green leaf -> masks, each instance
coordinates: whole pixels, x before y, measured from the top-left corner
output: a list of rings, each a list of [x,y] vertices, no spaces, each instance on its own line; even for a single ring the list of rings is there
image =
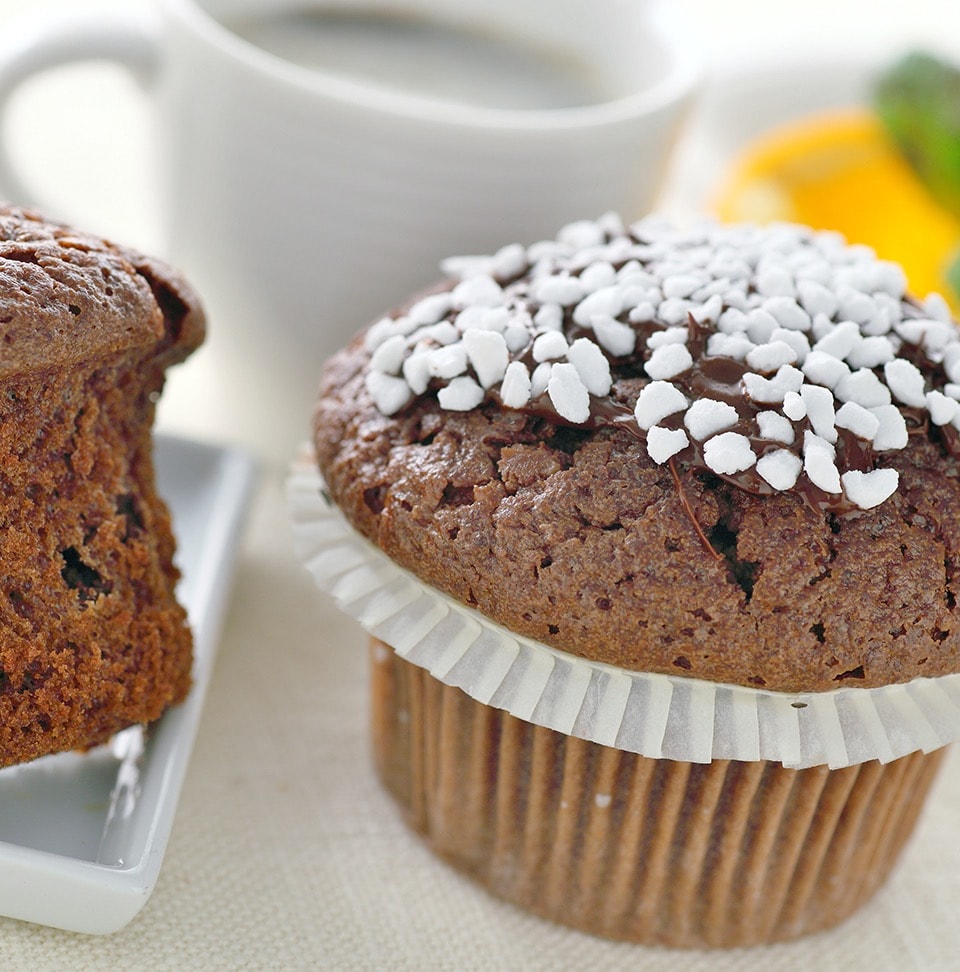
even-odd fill
[[[915,51],[906,55],[878,77],[874,89],[874,108],[886,129],[917,174],[940,204],[960,216],[960,68],[925,52]]]
[[[954,304],[960,304],[960,248],[952,254],[952,256],[945,272],[945,278],[953,293],[952,294]]]

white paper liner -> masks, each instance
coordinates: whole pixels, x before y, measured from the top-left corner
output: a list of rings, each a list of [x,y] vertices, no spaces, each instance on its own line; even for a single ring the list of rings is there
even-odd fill
[[[323,479],[307,460],[295,462],[286,485],[296,551],[321,588],[333,596],[341,609],[408,661],[428,670],[432,676],[516,717],[573,736],[648,757],[702,763],[716,759],[769,760],[797,769],[824,764],[836,769],[876,759],[883,764],[916,751],[929,752],[960,739],[960,673],[871,689],[842,688],[826,693],[780,693],[655,673],[635,672],[577,657],[511,632],[418,580],[354,530],[325,494]]]

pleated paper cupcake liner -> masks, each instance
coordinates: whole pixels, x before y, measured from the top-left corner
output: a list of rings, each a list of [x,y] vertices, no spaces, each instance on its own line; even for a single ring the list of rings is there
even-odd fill
[[[781,693],[655,673],[636,672],[584,659],[517,635],[428,586],[394,562],[353,529],[325,493],[325,484],[312,463],[306,458],[293,464],[286,489],[296,550],[320,588],[331,595],[343,611],[404,658],[474,699],[538,726],[645,757],[699,763],[716,760],[773,761],[795,770],[822,765],[837,769],[872,761],[887,763],[914,752],[930,752],[960,739],[960,673],[870,689],[842,688],[826,693]]]
[[[837,925],[865,903],[881,887],[908,839],[945,751],[915,753],[884,765],[873,761],[839,770],[819,766],[795,771],[772,762],[719,760],[706,764],[647,758],[540,727],[473,700],[374,641],[372,655],[372,732],[377,771],[409,823],[438,855],[501,898],[552,920],[604,937],[683,948],[742,947],[790,939]]]

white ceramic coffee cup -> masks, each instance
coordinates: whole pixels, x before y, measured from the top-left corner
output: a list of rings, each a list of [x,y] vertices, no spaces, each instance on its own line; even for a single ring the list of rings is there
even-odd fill
[[[49,21],[0,58],[0,123],[8,98],[23,80],[53,66],[80,60],[113,60],[129,68],[155,97],[158,112],[159,194],[165,254],[194,281],[209,307],[212,331],[202,376],[207,392],[202,409],[191,398],[189,424],[198,431],[245,439],[278,454],[304,435],[320,362],[370,320],[436,277],[438,260],[454,253],[487,252],[511,241],[533,242],[570,221],[616,210],[631,219],[649,210],[699,74],[700,62],[690,38],[676,25],[670,0],[176,0],[157,0],[154,19]],[[525,43],[571,52],[602,71],[612,89],[608,99],[580,107],[536,109],[490,108],[411,94],[297,66],[244,41],[223,24],[235,15],[337,5],[352,10],[392,11],[484,28]],[[36,203],[8,156],[0,147],[0,191],[17,202]]]

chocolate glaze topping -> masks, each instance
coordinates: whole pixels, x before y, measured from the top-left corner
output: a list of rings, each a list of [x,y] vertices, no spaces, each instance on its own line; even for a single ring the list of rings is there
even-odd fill
[[[847,474],[869,476],[882,467],[882,452],[905,446],[907,435],[936,434],[946,449],[958,450],[960,415],[960,341],[941,298],[920,303],[906,295],[902,273],[862,247],[847,247],[835,236],[790,226],[768,228],[702,225],[684,231],[647,220],[626,229],[609,215],[597,223],[568,226],[553,244],[538,244],[519,255],[515,246],[492,257],[447,262],[452,276],[436,291],[376,325],[366,339],[373,356],[367,385],[382,412],[393,415],[421,394],[439,395],[442,406],[460,411],[491,402],[562,425],[587,428],[623,427],[643,442],[656,462],[674,462],[763,496],[790,487],[814,508],[844,515],[878,504],[896,487],[896,476],[859,494]],[[667,382],[691,404],[704,400],[732,407],[737,418],[700,438],[688,433],[686,409],[676,410],[652,423],[684,444],[667,457],[651,449],[636,397],[652,381]],[[835,405],[816,421],[799,400],[804,386],[830,387]],[[763,436],[757,415],[776,410],[791,422],[792,442]],[[852,402],[870,430],[880,421],[884,445],[878,449],[876,436],[837,423],[835,411]],[[655,350],[674,343],[689,353],[665,375],[656,371]],[[633,331],[633,349],[627,352],[602,334],[603,324]],[[519,365],[528,393],[504,393],[506,365]],[[766,473],[770,456],[792,470],[793,481]],[[714,337],[729,341],[731,335],[739,341],[736,355],[711,346]],[[538,354],[537,338],[548,334],[558,349]],[[773,389],[785,374],[780,390],[751,395],[750,380]],[[562,355],[589,342],[601,355]],[[902,361],[907,371],[886,371],[890,361]],[[840,348],[838,327],[851,338]],[[553,380],[566,365],[563,386]],[[725,253],[726,266],[711,255]],[[387,344],[393,354],[376,355]],[[715,442],[717,432],[734,434]]]

